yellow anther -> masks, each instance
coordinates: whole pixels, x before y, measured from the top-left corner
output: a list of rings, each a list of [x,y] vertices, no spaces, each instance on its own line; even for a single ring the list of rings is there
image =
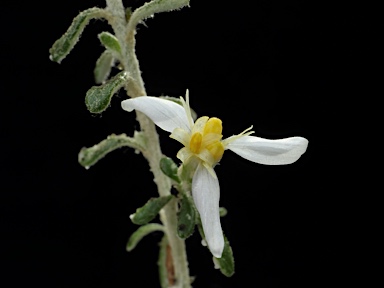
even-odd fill
[[[225,148],[221,141],[222,135],[222,121],[218,118],[215,117],[209,118],[207,116],[203,116],[196,120],[195,124],[192,130],[192,136],[190,137],[188,151],[198,157],[202,161],[211,167],[212,167],[220,161],[223,155]]]
[[[211,119],[210,117],[206,124],[204,128],[204,135],[205,135],[209,133],[220,134],[221,136],[222,130],[222,122],[219,118],[213,117]]]
[[[190,149],[192,153],[196,153],[196,154],[200,152],[200,150],[202,142],[202,134],[198,132],[197,132],[193,134],[190,140]]]
[[[222,157],[224,152],[224,148],[223,144],[219,141],[217,142],[216,142],[206,146],[210,153],[213,157],[216,163],[220,161]]]

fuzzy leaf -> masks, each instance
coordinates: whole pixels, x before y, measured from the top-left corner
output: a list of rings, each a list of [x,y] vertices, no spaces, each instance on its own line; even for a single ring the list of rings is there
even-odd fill
[[[89,89],[86,94],[85,101],[86,105],[88,109],[91,113],[100,113],[106,110],[110,103],[112,97],[125,83],[128,78],[128,74],[126,72],[122,71],[106,82],[106,83],[99,86],[94,86]]]
[[[111,69],[114,65],[114,60],[115,62],[113,55],[110,51],[106,50],[101,54],[101,55],[96,62],[96,64],[94,70],[94,75],[95,81],[98,85],[99,84],[105,83],[109,76],[111,71]]]
[[[112,34],[108,32],[103,32],[99,34],[98,37],[101,43],[108,49],[112,51],[117,54],[120,54],[121,52],[121,47],[118,39]]]
[[[177,232],[179,237],[184,239],[192,235],[193,234],[196,223],[196,212],[193,201],[188,195],[184,194],[183,195],[181,201],[181,205],[180,210],[177,216],[178,216]]]
[[[72,23],[66,32],[57,40],[55,42],[49,51],[50,53],[50,59],[55,62],[60,63],[70,52],[78,41],[85,27],[91,19],[96,18],[100,18],[104,15],[104,10],[99,8],[90,8],[82,12],[74,18]]]
[[[130,216],[131,219],[134,224],[141,225],[145,224],[154,219],[162,208],[173,198],[173,195],[169,195],[167,196],[163,196],[156,198],[152,198],[142,207],[137,209],[135,213]]]
[[[142,134],[139,132],[135,132],[134,137],[129,137],[124,134],[117,135],[113,134],[109,136],[105,139],[99,143],[91,147],[87,148],[82,148],[78,155],[78,160],[81,165],[87,169],[96,163],[101,159],[107,154],[119,148],[126,146],[131,147],[135,149],[142,150],[145,144]]]
[[[180,183],[180,180],[178,176],[178,167],[171,158],[167,157],[163,157],[160,161],[160,168],[164,174],[172,179],[178,183]]]
[[[234,261],[233,252],[228,240],[226,236],[224,234],[225,246],[224,244],[224,249],[222,255],[222,257],[220,258],[213,257],[215,264],[218,265],[220,270],[225,276],[230,277],[234,274]]]
[[[129,252],[133,250],[141,240],[142,238],[151,233],[155,231],[164,231],[164,226],[160,224],[156,223],[152,223],[145,225],[138,228],[130,237],[126,246],[126,250]]]
[[[154,0],[144,4],[144,5],[136,9],[131,15],[130,19],[128,23],[128,30],[134,29],[139,22],[149,17],[152,17],[155,13],[166,12],[175,10],[180,9],[185,6],[189,5],[190,0]]]

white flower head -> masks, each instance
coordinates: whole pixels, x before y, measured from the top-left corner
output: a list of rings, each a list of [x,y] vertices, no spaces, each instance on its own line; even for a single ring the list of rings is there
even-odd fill
[[[204,232],[209,249],[215,257],[220,258],[224,248],[224,238],[220,222],[219,207],[220,189],[218,179],[214,170],[215,165],[221,160],[225,150],[230,150],[244,158],[253,162],[269,165],[280,165],[294,163],[307,150],[308,140],[302,137],[293,137],[275,140],[265,139],[249,135],[254,131],[250,131],[251,127],[237,135],[222,140],[222,122],[219,118],[203,116],[194,121],[191,115],[191,110],[189,106],[189,97],[187,89],[186,99],[181,98],[183,106],[172,101],[150,96],[143,96],[122,101],[122,108],[127,111],[137,110],[147,115],[160,128],[171,133],[170,137],[184,145],[177,154],[177,158],[185,165],[193,161],[197,164],[192,180],[192,196],[201,219]]]

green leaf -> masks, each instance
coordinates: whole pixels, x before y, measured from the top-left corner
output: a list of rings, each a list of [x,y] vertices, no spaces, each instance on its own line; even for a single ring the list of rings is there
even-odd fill
[[[145,144],[142,133],[136,131],[133,137],[129,137],[124,134],[117,135],[113,134],[109,136],[105,139],[99,143],[89,148],[82,148],[78,155],[78,161],[81,165],[87,169],[96,163],[101,159],[107,154],[121,147],[127,146],[135,149],[142,150],[144,149]]]
[[[222,217],[226,216],[228,212],[226,208],[224,207],[220,207],[219,210],[220,217]]]
[[[164,233],[164,226],[160,224],[156,223],[151,223],[146,225],[145,225],[138,228],[130,237],[126,246],[126,250],[129,252],[133,250],[141,240],[142,238],[151,233],[155,231],[163,231]]]
[[[224,234],[225,246],[224,244],[224,249],[222,255],[222,257],[220,258],[213,257],[214,261],[214,263],[218,266],[220,270],[225,276],[230,277],[234,274],[234,261],[233,252],[228,240],[226,236]]]
[[[88,109],[91,113],[100,113],[106,110],[110,103],[112,96],[124,85],[128,78],[128,74],[126,72],[122,71],[106,82],[106,83],[99,86],[94,86],[89,89],[86,94],[85,101],[86,105]]]
[[[194,231],[196,223],[196,212],[193,201],[188,195],[184,194],[183,195],[181,201],[181,206],[177,216],[178,216],[177,232],[179,237],[183,239],[184,239],[190,236]]]
[[[55,62],[60,63],[70,52],[78,41],[85,27],[91,19],[97,18],[101,18],[105,13],[104,9],[96,8],[90,8],[82,12],[74,18],[72,23],[66,32],[57,40],[55,42],[49,51],[50,53],[50,59]]]
[[[127,7],[125,11],[125,18],[127,23],[128,23],[132,14],[132,9],[131,7]]]
[[[163,157],[160,161],[160,168],[164,174],[172,179],[178,183],[180,183],[180,180],[178,176],[178,167],[171,158],[167,157]]]
[[[105,82],[108,78],[115,61],[113,55],[109,50],[105,50],[98,59],[95,66],[94,73],[95,82],[98,84],[101,84]]]
[[[173,195],[169,195],[167,196],[163,196],[156,198],[152,198],[142,207],[137,209],[135,213],[130,216],[131,219],[134,224],[142,225],[147,223],[155,218],[159,212],[173,197]]]
[[[161,288],[168,288],[169,286],[168,276],[167,265],[167,254],[168,240],[165,234],[159,244],[160,247],[159,254],[158,262],[157,263],[159,271],[159,277]]]
[[[138,23],[143,20],[149,17],[153,17],[154,13],[166,12],[175,10],[180,9],[185,6],[189,5],[190,0],[152,0],[154,1],[147,2],[142,6],[136,9],[132,14],[128,23],[128,31],[135,28]]]
[[[118,39],[112,34],[108,32],[103,32],[99,34],[98,37],[100,41],[105,47],[118,55],[121,53],[121,47]]]

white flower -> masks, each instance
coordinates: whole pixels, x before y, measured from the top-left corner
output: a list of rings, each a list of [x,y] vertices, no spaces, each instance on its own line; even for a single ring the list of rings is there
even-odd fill
[[[182,106],[172,101],[150,96],[143,96],[122,101],[122,108],[130,112],[135,109],[147,115],[160,128],[171,133],[170,137],[182,143],[184,147],[176,154],[185,166],[193,161],[196,166],[192,181],[192,195],[201,219],[204,232],[209,249],[215,257],[220,258],[224,248],[224,240],[220,221],[219,208],[220,188],[216,174],[213,168],[221,159],[224,151],[228,149],[246,159],[257,163],[269,165],[278,165],[294,163],[306,150],[308,143],[307,139],[300,137],[293,137],[276,140],[269,140],[249,135],[253,133],[252,126],[241,133],[222,140],[222,122],[219,118],[203,116],[199,118],[194,122],[192,118],[187,90],[186,101],[181,97]]]

